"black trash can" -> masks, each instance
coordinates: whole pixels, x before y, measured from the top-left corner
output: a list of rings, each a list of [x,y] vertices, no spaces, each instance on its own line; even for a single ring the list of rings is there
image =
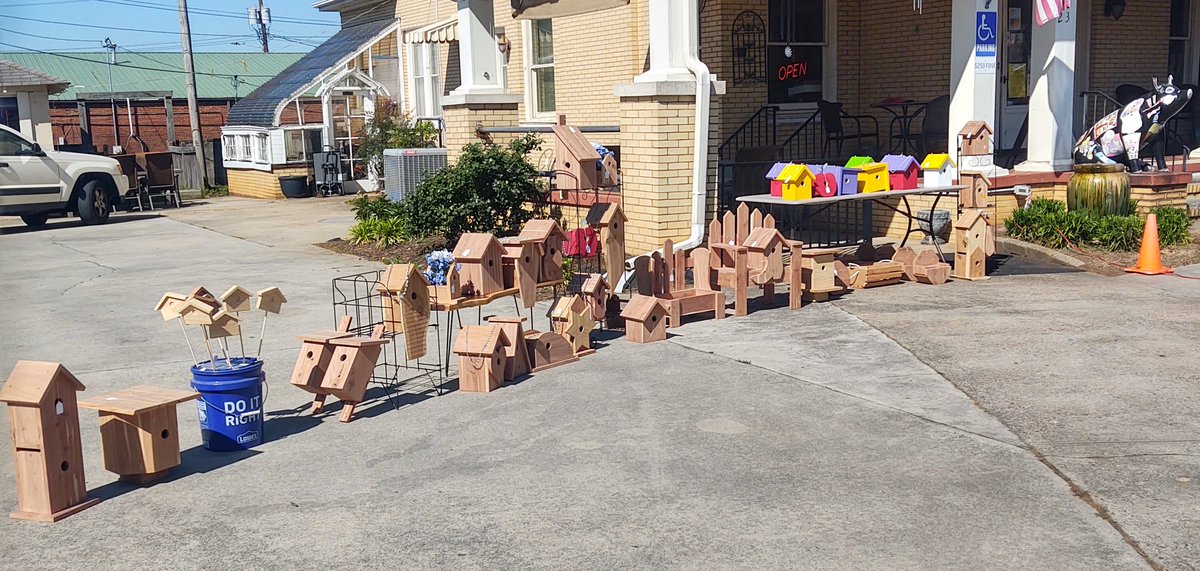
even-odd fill
[[[308,183],[308,177],[305,175],[291,175],[289,176],[280,176],[279,181],[282,194],[287,198],[306,198],[314,196],[312,190]]]

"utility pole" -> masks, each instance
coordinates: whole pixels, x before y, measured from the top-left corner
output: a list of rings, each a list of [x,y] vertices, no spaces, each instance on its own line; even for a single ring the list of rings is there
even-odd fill
[[[189,118],[193,143],[199,171],[202,191],[207,188],[207,172],[197,99],[194,67],[187,6],[187,0],[178,0],[178,5],[182,47],[187,88],[187,94],[189,110]]]
[[[117,116],[117,110],[113,85],[112,72],[112,68],[116,63],[116,52],[118,45],[112,42],[110,38],[106,38],[103,45],[104,49],[109,52],[108,78],[110,95],[110,101],[113,131],[113,149],[120,145],[119,134],[119,124]]]
[[[263,53],[269,53],[268,36],[268,27],[270,23],[270,9],[265,7],[262,0],[258,0],[258,8],[251,7],[247,9],[249,23],[251,27],[259,37],[261,41]]]

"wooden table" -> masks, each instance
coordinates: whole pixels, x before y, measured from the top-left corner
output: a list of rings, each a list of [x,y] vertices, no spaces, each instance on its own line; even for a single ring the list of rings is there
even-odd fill
[[[119,475],[122,481],[145,484],[165,477],[170,469],[181,463],[176,406],[180,403],[200,398],[200,394],[195,392],[146,386],[142,385],[78,402],[79,407],[98,411],[105,468]]]
[[[870,205],[877,203],[902,215],[907,219],[907,228],[900,246],[904,246],[912,233],[920,232],[932,237],[932,232],[924,230],[919,224],[913,229],[913,222],[925,222],[932,229],[932,217],[942,196],[956,196],[964,186],[952,185],[953,186],[922,187],[915,189],[813,198],[806,200],[787,200],[767,194],[750,195],[738,197],[737,201],[773,207],[793,207],[801,210],[801,221],[812,217],[833,204],[857,201],[863,205],[863,243],[870,243],[874,236]],[[915,215],[907,198],[912,195],[930,195],[935,197],[926,217]],[[903,210],[888,204],[883,200],[900,197]],[[932,240],[940,258],[944,259],[938,240]],[[817,210],[804,215],[805,206],[818,206]],[[795,238],[793,225],[792,238]]]

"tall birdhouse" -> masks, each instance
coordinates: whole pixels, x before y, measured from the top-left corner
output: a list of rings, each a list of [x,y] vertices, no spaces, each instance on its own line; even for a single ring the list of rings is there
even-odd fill
[[[955,249],[955,262],[952,274],[954,278],[969,280],[982,280],[987,278],[986,273],[987,254],[988,224],[985,211],[981,209],[967,209],[955,223],[956,236]]]
[[[813,193],[813,183],[815,178],[811,170],[805,165],[794,165],[787,166],[781,175],[781,180],[783,185],[782,194],[782,200],[795,201],[812,199]]]
[[[597,204],[590,208],[587,220],[588,224],[598,230],[600,236],[601,252],[603,260],[603,267],[610,283],[616,283],[624,271],[625,255],[625,226],[627,218],[618,204]]]
[[[909,155],[889,155],[884,156],[881,162],[887,165],[891,190],[902,190],[917,189],[918,183],[919,165],[915,158]]]
[[[497,389],[503,384],[507,357],[505,349],[509,342],[503,328],[498,323],[481,326],[466,326],[459,331],[452,351],[460,356],[459,374],[459,390],[465,392],[490,392]]]
[[[666,339],[666,318],[669,310],[656,298],[635,293],[620,315],[626,320],[626,334],[630,341],[636,343],[649,343]]]
[[[459,265],[459,280],[464,287],[469,281],[474,289],[475,295],[488,295],[503,290],[503,276],[502,259],[505,249],[493,235],[480,233],[466,233],[461,236],[453,252],[454,259]]]
[[[17,487],[18,509],[10,514],[12,518],[46,522],[58,521],[99,502],[87,499],[76,392],[85,390],[84,385],[59,363],[18,361],[0,393],[0,401],[8,404],[14,454],[14,470]]]
[[[840,174],[839,195],[851,195],[858,194],[861,190],[859,184],[859,169],[850,167],[843,167]]]
[[[818,167],[813,167],[813,170],[815,178],[813,191],[814,197],[831,197],[839,195],[843,180],[842,176],[845,169],[839,166],[825,164]]]
[[[503,256],[504,284],[506,288],[517,287],[521,305],[526,308],[530,308],[536,303],[537,287],[537,281],[541,268],[541,259],[537,252],[537,245],[531,242],[521,242],[519,237],[507,237],[500,240],[506,250]]]
[[[988,193],[990,186],[990,181],[982,173],[967,173],[963,172],[960,177],[960,183],[965,187],[959,190],[959,207],[963,209],[972,208],[986,208],[989,206]]]
[[[765,283],[782,279],[784,272],[783,254],[784,246],[784,238],[780,232],[774,228],[760,227],[750,231],[742,245],[747,248],[747,266],[754,275],[752,281],[759,284]]]
[[[504,369],[504,381],[508,382],[527,375],[532,369],[523,323],[527,318],[510,316],[491,316],[487,319],[489,324],[499,326],[503,331],[506,337],[510,342],[505,347],[505,355],[506,361]]]
[[[927,156],[921,164],[923,172],[925,187],[951,186],[957,178],[957,166],[948,154],[942,153],[935,153]]]
[[[885,192],[890,190],[890,179],[887,165],[883,163],[870,163],[859,166],[859,172],[860,192],[864,193]]]
[[[783,183],[779,178],[783,170],[791,164],[789,163],[781,163],[775,163],[765,176],[769,184],[770,191],[770,195],[776,197],[782,197],[782,191]]]
[[[575,127],[566,125],[565,116],[560,115],[557,124],[552,127],[556,143],[555,155],[556,167],[556,185],[559,190],[584,190],[598,188],[600,170],[598,166],[600,156],[587,138]]]
[[[581,293],[584,297],[584,299],[591,311],[592,318],[598,322],[602,322],[605,318],[609,293],[609,286],[603,276],[599,274],[590,274],[581,287]]]
[[[384,333],[403,333],[405,344],[405,356],[407,360],[414,360],[426,355],[427,343],[426,343],[430,309],[429,301],[430,297],[428,282],[414,264],[394,264],[388,266],[376,288],[382,298]]]
[[[985,121],[977,120],[967,121],[967,123],[959,133],[961,150],[961,156],[985,156],[991,154],[991,141],[993,133],[992,129]]]
[[[548,219],[535,219],[525,222],[519,235],[521,242],[532,242],[538,246],[538,252],[541,258],[541,265],[538,279],[539,283],[554,282],[563,279],[562,263],[563,259],[562,247],[567,237],[556,221]]]

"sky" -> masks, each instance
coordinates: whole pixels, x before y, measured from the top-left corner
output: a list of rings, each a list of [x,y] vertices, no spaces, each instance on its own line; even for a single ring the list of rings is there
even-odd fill
[[[177,0],[0,0],[0,51],[16,51],[26,49],[45,51],[102,51],[106,37],[119,46],[117,50],[180,52],[180,42]],[[261,44],[247,22],[246,7],[257,4],[257,0],[190,0],[188,6],[194,51],[261,51]],[[272,52],[306,52],[338,30],[337,13],[322,13],[311,7],[314,0],[265,0],[263,4],[271,10],[269,46]]]

